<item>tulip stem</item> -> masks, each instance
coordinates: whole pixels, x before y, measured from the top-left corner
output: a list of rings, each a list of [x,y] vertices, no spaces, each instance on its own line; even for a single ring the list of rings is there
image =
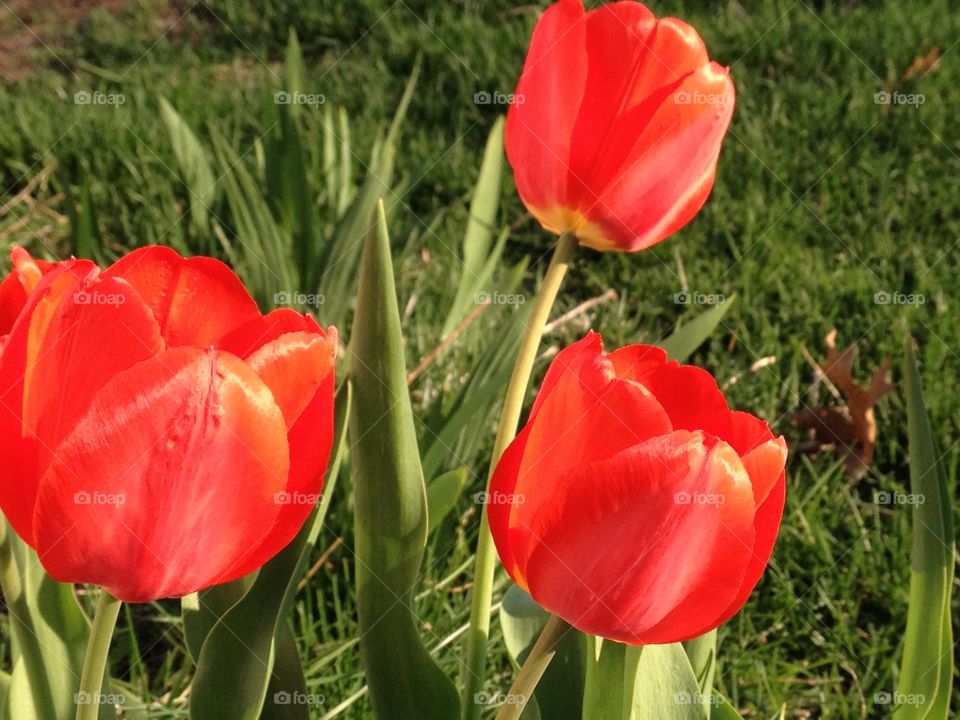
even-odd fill
[[[555,654],[561,640],[571,628],[567,622],[556,616],[551,616],[518,673],[497,715],[495,720],[517,720],[521,715],[528,701]]]
[[[76,720],[98,720],[102,696],[102,689],[109,647],[121,605],[121,601],[111,596],[105,589],[101,589],[101,593],[91,629],[90,635],[85,654],[79,689],[76,698],[77,707]]]
[[[524,399],[544,328],[577,244],[574,233],[568,232],[560,236],[527,322],[505,397],[491,459],[487,486],[500,457],[516,434]],[[463,689],[463,720],[476,720],[480,713],[480,705],[473,699],[482,688],[485,674],[486,646],[489,632],[496,553],[490,533],[487,509],[485,504],[482,509],[476,555],[469,631],[462,675]]]

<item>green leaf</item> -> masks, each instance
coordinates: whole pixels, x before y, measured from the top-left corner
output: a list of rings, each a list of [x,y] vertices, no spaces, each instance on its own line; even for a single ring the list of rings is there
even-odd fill
[[[635,679],[630,720],[706,720],[709,708],[701,700],[698,681],[687,655],[680,643],[665,645],[652,645],[641,648],[629,647],[627,653],[637,652],[640,656]]]
[[[630,716],[637,668],[639,661],[639,648],[630,648],[623,644],[587,635],[587,652],[584,695],[582,716],[583,720],[630,720]]]
[[[72,197],[68,197],[68,209],[71,225],[72,241],[76,257],[102,262],[102,239],[99,232],[97,218],[91,198],[88,180],[84,178],[80,188],[80,193],[76,203]]]
[[[282,711],[306,713],[309,704],[283,702],[282,693],[302,692],[303,683],[302,672],[294,670],[300,664],[290,656],[291,647],[283,635],[289,633],[287,618],[310,551],[322,526],[335,486],[343,453],[346,422],[351,402],[351,386],[344,382],[337,394],[333,451],[321,502],[291,543],[260,569],[250,588],[240,600],[230,607],[209,631],[200,651],[190,702],[191,717],[200,720],[227,718],[231,720],[256,720],[264,710],[264,717],[307,717],[303,715],[275,714]],[[298,705],[293,708],[272,708],[273,704]],[[280,652],[287,653],[278,659]]]
[[[719,701],[711,706],[710,720],[742,720],[742,717],[729,701],[725,698],[720,698]]]
[[[427,487],[427,500],[429,523],[428,532],[432,531],[456,506],[458,500],[467,482],[468,476],[468,471],[466,467],[461,467],[442,474],[430,482]]]
[[[716,305],[701,313],[691,321],[678,326],[670,337],[658,344],[667,352],[670,359],[683,362],[713,333],[737,298],[735,294],[727,298],[721,303]]]
[[[350,348],[350,376],[356,390],[350,424],[353,484],[357,599],[361,648],[374,716],[383,720],[420,720],[427,717],[439,720],[455,720],[459,715],[458,695],[452,681],[437,667],[421,641],[413,605],[428,529],[426,493],[406,379],[404,349],[383,203],[378,204],[374,231],[368,234],[361,259],[357,303]]]
[[[216,198],[217,182],[203,148],[192,130],[167,100],[159,96],[160,114],[170,138],[172,150],[189,195],[191,223],[195,232],[206,237],[210,229],[209,217],[211,208]]]
[[[576,629],[570,629],[561,641],[554,657],[535,689],[533,699],[529,702],[522,716],[526,720],[580,720],[582,710],[585,673],[586,637]],[[537,640],[549,617],[548,613],[540,606],[520,587],[512,584],[501,599],[500,623],[508,653],[516,668],[521,665]]]
[[[907,404],[911,494],[918,500],[913,504],[912,521],[910,599],[904,643],[904,651],[893,716],[898,720],[945,720],[949,713],[953,673],[953,645],[951,623],[951,592],[954,564],[954,532],[951,500],[944,470],[924,399],[920,377],[911,342],[907,342],[904,384]]]
[[[441,332],[442,337],[448,335],[468,312],[476,293],[483,290],[495,267],[489,263],[496,223],[501,187],[503,160],[503,118],[499,117],[488,137],[478,179],[473,192],[463,246],[463,257],[460,266],[460,276],[456,294]],[[493,249],[501,251],[507,236],[505,231]]]
[[[700,698],[706,712],[709,713],[714,696],[713,687],[716,665],[717,641],[717,628],[683,644],[698,682],[700,692]]]
[[[13,659],[15,669],[12,688],[8,698],[11,717],[27,719],[37,717],[47,720],[66,720],[74,716],[76,709],[73,699],[79,683],[80,670],[89,632],[89,622],[80,607],[72,585],[57,583],[46,575],[34,551],[21,541],[3,520],[0,544],[1,582],[10,620]]]

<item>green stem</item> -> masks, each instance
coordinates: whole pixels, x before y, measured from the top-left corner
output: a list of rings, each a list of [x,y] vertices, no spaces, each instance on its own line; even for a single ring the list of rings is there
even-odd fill
[[[560,237],[531,311],[506,393],[490,464],[491,477],[500,457],[516,434],[524,399],[545,325],[577,244],[576,236],[568,232]],[[475,565],[469,632],[463,670],[463,720],[476,720],[480,713],[480,705],[474,702],[474,695],[482,689],[485,672],[487,638],[489,634],[491,604],[496,555],[490,531],[486,505],[482,509]]]
[[[105,590],[101,589],[101,593],[93,622],[85,655],[79,690],[77,696],[77,707],[76,720],[98,720],[102,689],[109,647],[122,602],[113,597]]]
[[[518,720],[537,685],[553,658],[560,642],[571,626],[556,616],[551,616],[512,684],[509,692],[497,715],[495,720]]]

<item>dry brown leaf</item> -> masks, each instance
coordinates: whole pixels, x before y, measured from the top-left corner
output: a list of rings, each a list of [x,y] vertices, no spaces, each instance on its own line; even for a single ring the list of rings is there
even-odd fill
[[[867,387],[862,387],[853,378],[853,367],[857,351],[855,343],[839,352],[835,349],[837,332],[834,328],[825,338],[826,354],[824,361],[817,364],[823,376],[839,390],[845,402],[844,406],[818,406],[798,411],[790,417],[798,427],[813,430],[818,449],[831,445],[843,462],[847,473],[857,479],[862,478],[870,467],[877,439],[877,427],[874,408],[878,400],[895,388],[889,381],[891,357],[885,358],[880,368],[874,372]]]
[[[918,56],[905,71],[902,77],[904,81],[917,77],[921,78],[929,72],[934,71],[938,69],[941,52],[939,46],[934,46],[926,56]]]

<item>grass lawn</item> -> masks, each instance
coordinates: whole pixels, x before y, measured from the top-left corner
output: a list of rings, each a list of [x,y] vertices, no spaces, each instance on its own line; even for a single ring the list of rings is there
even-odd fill
[[[700,30],[714,59],[730,67],[739,95],[712,198],[693,224],[653,250],[630,256],[579,251],[555,316],[613,287],[619,299],[599,305],[547,337],[548,349],[578,338],[589,324],[603,330],[608,346],[658,340],[705,308],[675,302],[676,294],[738,296],[718,332],[691,358],[729,384],[730,404],[758,414],[796,443],[806,437],[789,422],[791,413],[831,400],[803,353],[822,358],[826,332],[836,327],[840,345],[859,344],[858,378],[864,382],[889,354],[899,381],[905,339],[916,338],[930,410],[953,488],[960,456],[958,287],[960,228],[960,14],[948,0],[676,2],[650,2],[656,14],[682,17]],[[26,243],[38,255],[66,257],[78,235],[75,209],[94,222],[104,257],[149,242],[198,251],[185,188],[158,100],[164,96],[209,149],[220,136],[254,177],[260,175],[271,95],[284,89],[282,61],[290,27],[296,30],[306,63],[304,90],[349,116],[352,173],[361,179],[377,134],[388,124],[418,56],[421,72],[398,139],[396,189],[388,198],[411,369],[435,346],[457,283],[466,210],[488,132],[505,105],[477,103],[477,96],[512,93],[538,7],[497,0],[365,0],[295,4],[266,0],[222,0],[200,3],[145,1],[66,13],[18,2],[0,9],[0,28],[11,49],[0,88],[0,249]],[[908,491],[905,402],[897,390],[878,405],[879,436],[873,467],[862,481],[849,480],[831,455],[791,454],[784,526],[769,570],[744,610],[720,630],[718,685],[749,718],[882,718],[891,714],[873,696],[895,690],[907,606],[910,513],[906,507],[875,504],[876,491]],[[325,696],[317,717],[368,718],[352,597],[353,572],[349,475],[346,471],[316,555],[327,549],[322,568],[298,596],[293,621],[312,691]],[[490,417],[466,452],[442,459],[442,469],[466,465],[472,481],[453,517],[442,522],[431,539],[417,609],[426,639],[452,677],[457,673],[460,628],[467,622],[469,569],[479,516],[469,498],[485,477],[495,418]],[[186,717],[184,691],[192,671],[176,623],[178,602],[129,608],[111,652],[112,670],[154,703],[151,717]],[[515,308],[495,305],[412,386],[425,448],[431,444],[434,421],[488,343],[496,341]],[[520,205],[506,171],[499,222],[513,227],[504,257],[542,272],[552,243]],[[320,186],[323,169],[322,111],[305,106],[300,113],[306,173]],[[490,652],[488,687],[505,690],[512,672],[505,655]],[[942,60],[928,73],[907,70],[937,47]],[[77,105],[76,92],[124,99]],[[526,274],[520,292],[532,297],[535,273]],[[773,359],[753,373],[749,367],[762,358]]]

